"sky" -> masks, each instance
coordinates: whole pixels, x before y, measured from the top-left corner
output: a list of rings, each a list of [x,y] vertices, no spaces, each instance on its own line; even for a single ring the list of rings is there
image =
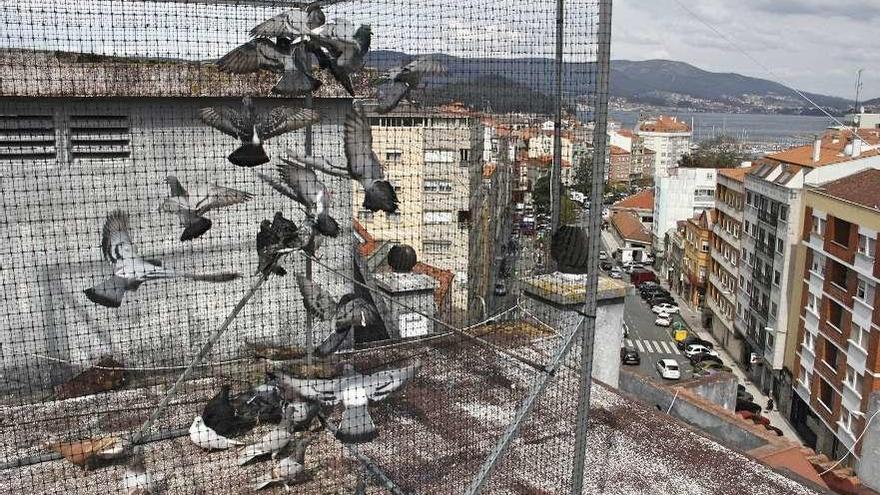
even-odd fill
[[[733,72],[790,84],[802,90],[853,99],[855,94],[856,70],[864,67],[862,100],[880,97],[880,54],[876,41],[877,27],[880,23],[880,1],[876,0],[634,0],[618,0],[613,3],[612,57],[616,59],[643,60],[660,58],[683,61],[712,72]],[[681,4],[717,29],[735,44],[773,72],[769,73],[737,50],[684,9]]]

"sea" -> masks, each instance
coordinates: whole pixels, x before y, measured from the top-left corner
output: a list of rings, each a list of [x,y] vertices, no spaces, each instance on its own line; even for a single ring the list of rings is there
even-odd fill
[[[751,143],[799,145],[811,142],[814,136],[823,133],[827,128],[835,123],[828,117],[766,114],[693,113],[669,111],[662,114],[677,117],[692,126],[694,133],[694,142],[699,142],[723,135],[733,137],[742,142]],[[609,119],[627,128],[632,128],[638,123],[639,111],[609,111]]]

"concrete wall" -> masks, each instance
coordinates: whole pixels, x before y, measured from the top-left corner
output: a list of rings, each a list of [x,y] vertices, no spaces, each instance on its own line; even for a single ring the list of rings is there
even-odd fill
[[[676,221],[692,218],[694,214],[714,207],[714,200],[695,201],[695,190],[700,189],[708,189],[715,190],[717,169],[709,169],[675,168],[668,176],[661,176],[655,177],[655,189],[654,222],[652,226],[652,234],[655,240],[655,251],[664,251],[666,247],[662,245],[664,234],[670,229],[676,228]]]
[[[70,378],[70,371],[45,358],[54,358],[89,366],[106,353],[130,366],[178,365],[185,363],[253,283],[256,266],[255,237],[261,219],[271,219],[277,209],[301,225],[303,216],[293,202],[279,195],[256,177],[254,170],[233,166],[225,157],[237,147],[236,140],[202,124],[197,117],[199,107],[222,104],[241,106],[237,99],[94,99],[90,100],[0,99],[0,115],[54,115],[58,158],[47,162],[2,160],[0,188],[4,214],[0,235],[7,240],[0,249],[3,323],[0,327],[0,360],[3,376],[0,386],[24,391]],[[110,309],[95,305],[82,292],[110,275],[110,265],[101,259],[100,232],[106,214],[116,208],[130,212],[133,241],[142,256],[161,259],[170,268],[202,272],[235,270],[245,277],[225,285],[173,280],[147,283],[128,295],[120,308]],[[209,358],[212,362],[240,355],[245,342],[256,341],[298,346],[305,342],[304,315],[293,276],[270,279],[241,313]],[[208,213],[215,226],[194,242],[181,243],[177,217],[158,212],[160,202],[170,194],[164,178],[172,173],[185,185],[213,182],[253,193],[255,197],[247,203]],[[131,153],[129,158],[75,161],[68,159],[69,117],[85,114],[129,117]],[[351,272],[351,181],[321,177],[333,191],[332,213],[343,228],[340,237],[326,241],[320,251],[323,262],[340,271]],[[349,105],[347,100],[318,100],[315,105],[323,120],[314,128],[314,153],[343,164],[341,123]],[[274,161],[255,170],[273,175],[274,165],[287,147],[303,151],[304,130],[271,140],[266,149]],[[316,265],[313,276],[338,298],[351,286],[345,279]],[[304,259],[294,253],[285,264],[290,273],[304,270]],[[330,328],[325,323],[315,328],[317,342]],[[283,105],[285,100],[272,99],[272,105]]]

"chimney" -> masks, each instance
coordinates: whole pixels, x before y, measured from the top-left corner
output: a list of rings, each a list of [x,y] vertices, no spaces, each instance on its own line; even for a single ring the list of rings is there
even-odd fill
[[[821,148],[822,140],[820,136],[815,136],[812,151],[812,162],[815,163],[819,162],[821,154]]]

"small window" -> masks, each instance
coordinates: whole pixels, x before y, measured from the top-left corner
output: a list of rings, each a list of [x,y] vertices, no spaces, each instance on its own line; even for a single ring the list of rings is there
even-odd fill
[[[401,160],[402,156],[402,152],[398,150],[389,150],[385,152],[385,162],[397,162]]]
[[[859,277],[857,284],[856,293],[856,298],[861,299],[859,300],[866,301],[868,286],[867,281]]]
[[[870,335],[868,330],[857,324],[853,323],[851,330],[850,339],[851,342],[860,348],[864,350],[868,348],[868,346]]]
[[[828,340],[824,340],[824,351],[823,360],[831,369],[836,369],[837,365],[838,357],[838,349]]]
[[[847,370],[845,379],[845,383],[852,389],[861,397],[862,393],[863,377],[861,374],[857,373],[855,369],[847,364]]]
[[[828,315],[827,322],[839,330],[842,329],[843,323],[843,316],[844,310],[839,304],[832,300],[828,299]]]
[[[808,350],[812,353],[814,353],[814,339],[813,335],[809,332],[805,332],[804,335],[803,347]]]
[[[459,227],[463,230],[467,230],[470,225],[470,210],[459,210],[457,214],[457,218]]]
[[[869,237],[863,234],[859,234],[859,238],[858,251],[861,254],[871,258],[874,258],[876,251],[876,239],[872,237]]]
[[[131,157],[129,120],[127,116],[85,115],[72,115],[70,119],[70,154],[73,159],[92,160],[121,159]]]
[[[447,194],[453,192],[452,182],[448,180],[432,179],[427,179],[424,181],[423,188],[424,192],[433,193],[443,193]]]
[[[776,248],[777,252],[781,254],[782,253],[784,252],[784,242],[782,238],[778,238],[776,241]]]
[[[777,303],[771,301],[770,306],[770,313],[771,317],[776,318],[778,313],[778,307]]]
[[[464,165],[466,165],[470,160],[471,154],[471,150],[466,148],[462,148],[459,150],[459,154],[460,162]]]
[[[781,278],[781,274],[778,270],[774,270],[774,276],[773,281],[774,285],[779,286],[780,284]]]
[[[819,395],[819,400],[828,410],[832,410],[833,406],[834,391],[830,384],[825,380],[820,378]]]
[[[800,382],[805,388],[810,389],[810,373],[807,371],[805,366],[802,363],[800,367],[799,380]]]
[[[784,205],[780,205],[779,212],[779,218],[784,221],[787,221],[788,215],[788,207]]]
[[[808,293],[807,298],[807,309],[815,314],[818,312],[818,300],[816,296],[811,293]]]
[[[358,210],[358,219],[364,221],[372,221],[374,217],[374,213],[370,210],[362,208]]]
[[[0,162],[16,160],[54,160],[56,156],[56,135],[53,115],[0,115]]]
[[[451,241],[435,240],[425,240],[423,243],[423,249],[425,253],[430,254],[444,254],[449,252],[451,248]]]
[[[452,223],[452,211],[425,211],[423,214],[423,219],[425,224],[445,224]]]

